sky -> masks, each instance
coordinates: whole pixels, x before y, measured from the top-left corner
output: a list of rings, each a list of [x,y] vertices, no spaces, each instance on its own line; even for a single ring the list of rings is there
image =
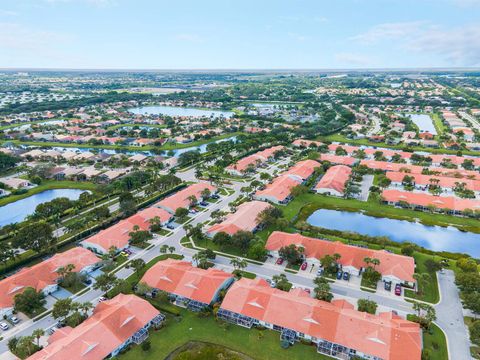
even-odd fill
[[[306,69],[480,67],[480,0],[202,0],[0,0],[0,68],[127,69]]]

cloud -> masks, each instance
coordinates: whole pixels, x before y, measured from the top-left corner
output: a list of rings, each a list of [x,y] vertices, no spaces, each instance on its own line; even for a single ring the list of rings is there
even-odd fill
[[[423,26],[427,23],[420,21],[410,22],[387,23],[376,25],[365,32],[354,36],[349,39],[364,44],[372,44],[380,41],[387,40],[403,38],[411,36]]]
[[[353,66],[368,67],[372,67],[373,59],[368,56],[362,54],[352,53],[338,53],[334,55],[336,63],[337,62],[343,66]]]
[[[204,39],[200,36],[198,34],[184,33],[183,34],[179,34],[175,35],[175,40],[186,42],[196,43],[200,43],[204,42]]]
[[[288,37],[298,42],[303,42],[307,40],[309,38],[306,36],[301,34],[289,32],[288,35]]]
[[[17,16],[18,14],[17,12],[13,11],[0,9],[0,16]]]
[[[46,2],[51,4],[68,3],[83,3],[94,6],[99,7],[107,7],[117,5],[117,1],[115,0],[43,0]]]
[[[350,40],[355,41],[362,45],[371,46],[387,42],[398,47],[398,49],[422,54],[439,56],[451,66],[480,66],[480,24],[467,25],[455,28],[444,29],[437,25],[426,22],[406,22],[404,23],[389,23],[376,25],[367,31],[350,38]]]
[[[52,44],[58,44],[65,41],[69,38],[63,34],[42,30],[35,30],[16,23],[0,23],[0,49],[12,49],[35,50],[46,49],[52,47]]]

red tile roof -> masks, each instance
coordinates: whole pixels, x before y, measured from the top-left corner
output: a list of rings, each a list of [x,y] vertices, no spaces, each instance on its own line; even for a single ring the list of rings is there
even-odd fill
[[[40,263],[28,268],[24,268],[18,272],[0,281],[0,308],[5,308],[13,306],[13,299],[16,294],[21,293],[29,286],[39,291],[50,285],[54,285],[59,277],[56,271],[61,267],[71,264],[75,266],[73,271],[78,272],[89,266],[96,264],[100,261],[94,254],[86,249],[80,247],[76,247],[62,253],[59,253],[48,259]]]
[[[195,267],[194,268],[190,262],[168,259],[157,263],[146,272],[141,281],[146,283],[150,286],[166,292],[181,296],[208,304],[211,303],[221,286],[229,279],[233,278],[233,275],[217,269],[211,268],[205,270]]]
[[[262,163],[266,162],[269,158],[273,156],[275,152],[282,150],[285,146],[275,146],[270,148],[269,148],[243,158],[239,160],[235,163],[228,166],[227,169],[231,170],[235,170],[239,172],[243,172],[251,165],[255,167],[257,162]]]
[[[382,197],[386,202],[399,203],[402,201],[413,205],[422,206],[426,208],[431,205],[438,209],[447,209],[461,212],[467,209],[478,211],[480,210],[480,200],[472,199],[460,199],[455,197],[445,196],[438,196],[422,193],[418,193],[389,189],[382,191]]]
[[[415,269],[415,263],[412,257],[405,256],[391,253],[384,250],[375,250],[348,245],[339,242],[335,242],[307,237],[300,234],[292,234],[278,231],[274,231],[269,237],[266,244],[266,249],[270,251],[277,251],[281,248],[293,244],[304,247],[306,258],[312,258],[319,259],[327,255],[332,255],[336,253],[342,255],[338,262],[343,266],[352,266],[358,269],[364,268],[368,265],[364,262],[365,257],[375,258],[380,260],[380,264],[375,268],[384,276],[394,276],[404,281],[414,282],[413,276]]]
[[[291,176],[287,175],[281,175],[274,179],[272,183],[268,184],[264,190],[258,190],[255,194],[256,197],[260,199],[268,199],[272,198],[279,202],[283,201],[289,197],[291,192],[291,189],[298,185],[300,185],[302,181]]]
[[[346,186],[346,184],[350,177],[353,170],[349,167],[344,165],[335,165],[337,166],[330,167],[315,187],[315,189],[319,189],[334,190],[339,193],[343,194]]]
[[[359,160],[350,156],[343,156],[328,154],[321,154],[320,156],[320,160],[322,161],[326,161],[330,162],[334,164],[338,164],[351,166],[357,162]]]
[[[305,161],[300,161],[293,166],[287,171],[284,174],[297,176],[303,180],[303,181],[307,179],[313,174],[315,169],[321,167],[321,164],[316,161],[312,160],[303,160]]]
[[[329,303],[311,298],[307,293],[300,289],[287,292],[272,288],[265,280],[261,279],[252,280],[243,278],[234,284],[227,293],[220,308],[296,331],[320,339],[343,345],[369,355],[388,360],[420,359],[422,348],[422,333],[418,324],[403,319],[392,313],[381,313],[377,316],[354,310],[343,301]]]
[[[212,193],[216,191],[216,187],[206,182],[200,182],[188,186],[187,188],[183,189],[159,202],[154,206],[163,208],[173,214],[179,208],[189,208],[190,204],[189,197],[193,195],[198,199],[196,200],[201,200],[201,194],[204,189],[209,189]]]
[[[152,320],[159,312],[148,302],[134,295],[119,294],[113,299],[99,303],[95,309],[93,315],[75,328],[68,327],[60,329],[49,339],[49,345],[27,359],[32,360],[98,360],[106,357]]]
[[[268,203],[260,201],[250,201],[240,205],[235,213],[229,214],[225,220],[219,224],[215,224],[209,228],[206,232],[212,234],[220,232],[224,232],[232,235],[241,230],[248,231],[252,231],[258,226],[257,215],[266,209],[272,207]]]
[[[401,183],[403,179],[406,175],[413,177],[416,184],[424,186],[431,184],[430,180],[434,179],[438,180],[438,185],[443,188],[453,189],[456,185],[456,183],[464,183],[467,189],[474,191],[480,191],[480,180],[460,179],[452,177],[448,177],[432,175],[414,174],[408,174],[401,172],[387,172],[386,176],[393,182]]]

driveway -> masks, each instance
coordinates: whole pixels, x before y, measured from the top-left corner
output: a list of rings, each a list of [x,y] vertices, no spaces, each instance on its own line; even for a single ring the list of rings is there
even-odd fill
[[[449,359],[456,360],[464,360],[473,359],[470,355],[470,344],[468,330],[463,319],[463,311],[459,296],[459,291],[454,281],[455,279],[453,271],[445,269],[444,274],[437,273],[439,283],[441,298],[440,302],[435,307],[437,317],[436,324],[443,330],[446,335],[447,339],[449,354]]]
[[[374,176],[372,175],[364,175],[361,183],[360,184],[360,188],[361,192],[358,195],[358,200],[365,201],[367,201],[369,196],[370,188],[373,184]]]

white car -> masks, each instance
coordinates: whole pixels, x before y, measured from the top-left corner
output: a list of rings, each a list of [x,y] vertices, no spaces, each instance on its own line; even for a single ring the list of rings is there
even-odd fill
[[[10,322],[13,324],[18,324],[20,320],[15,316],[13,316],[10,318]]]
[[[8,324],[4,322],[1,322],[0,324],[0,328],[5,331],[6,330],[10,329],[9,328]]]

